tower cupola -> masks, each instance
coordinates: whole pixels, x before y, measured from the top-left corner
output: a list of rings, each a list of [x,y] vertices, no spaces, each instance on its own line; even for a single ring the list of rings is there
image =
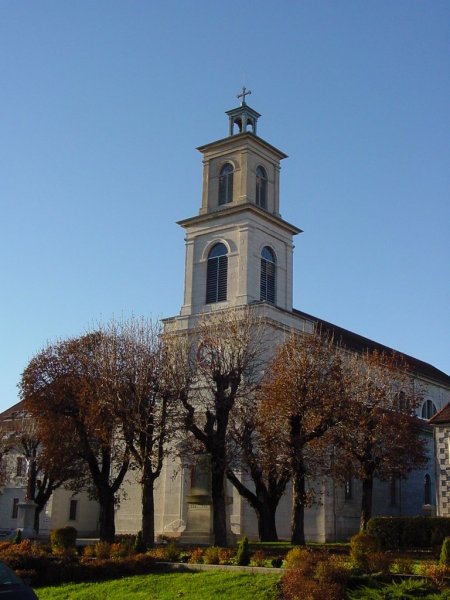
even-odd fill
[[[238,99],[242,98],[240,106],[225,112],[229,118],[229,136],[235,135],[235,133],[242,133],[249,132],[256,135],[257,131],[257,120],[261,115],[246,104],[245,97],[252,93],[243,86],[241,94],[236,95]],[[238,131],[234,131],[236,127]]]

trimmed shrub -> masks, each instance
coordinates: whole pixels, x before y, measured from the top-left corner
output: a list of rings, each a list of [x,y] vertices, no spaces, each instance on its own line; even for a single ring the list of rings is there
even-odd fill
[[[384,575],[389,574],[391,567],[393,563],[393,558],[387,554],[383,552],[376,552],[367,556],[367,571],[370,573],[380,573]]]
[[[219,548],[219,564],[224,565],[231,565],[233,564],[233,560],[234,554],[233,550],[229,548]]]
[[[379,541],[382,549],[413,548],[423,548],[439,546],[441,545],[445,537],[450,537],[450,518],[442,517],[376,517],[369,520],[367,528],[367,532],[376,537]]]
[[[180,550],[174,542],[172,542],[165,548],[165,552],[166,560],[170,562],[178,562],[180,557]]]
[[[82,555],[84,559],[85,558],[90,559],[95,557],[95,546],[92,544],[84,546]]]
[[[425,566],[422,570],[423,575],[431,580],[433,584],[439,587],[443,586],[447,577],[449,576],[450,570],[448,566],[443,564],[432,563]]]
[[[414,574],[414,566],[415,562],[411,558],[405,557],[400,557],[394,560],[393,566],[396,572],[400,574]]]
[[[346,564],[344,558],[338,555],[332,554],[320,560],[317,565],[315,572],[315,578],[322,584],[337,584],[345,587],[350,577],[350,570]]]
[[[193,564],[202,564],[203,562],[204,549],[199,547],[200,548],[197,548],[193,549],[188,560],[188,563]]]
[[[95,544],[94,548],[95,556],[100,559],[105,559],[110,558],[111,552],[111,544],[105,541],[100,541]]]
[[[271,562],[272,567],[277,568],[281,568],[283,563],[283,559],[280,557],[274,557],[276,558],[272,558],[270,562]]]
[[[301,547],[295,547],[286,554],[285,561],[285,565],[287,569],[295,569],[307,576],[313,576],[317,563],[317,557],[308,549]]]
[[[250,562],[249,541],[247,536],[245,536],[240,540],[236,554],[236,558],[235,559],[236,565],[243,566],[248,566]]]
[[[340,600],[344,598],[345,592],[343,588],[338,584],[325,582],[320,582],[305,576],[302,572],[294,568],[286,571],[283,577],[281,584],[283,596],[287,600]]]
[[[207,548],[206,548],[203,556],[203,560],[204,564],[211,564],[218,565],[220,562],[220,558],[219,554],[220,552],[220,548],[215,546],[211,546]]]
[[[52,550],[57,549],[70,549],[75,548],[77,535],[77,530],[71,526],[61,528],[52,530],[50,534],[50,538]]]
[[[266,562],[266,558],[267,558],[265,553],[263,549],[259,549],[252,555],[250,560],[251,564],[252,564],[258,567],[264,567]]]
[[[380,546],[378,539],[370,534],[362,533],[358,533],[350,539],[350,554],[353,565],[358,569],[365,571],[369,571],[369,565],[368,563],[370,555],[372,555],[379,552]]]
[[[446,537],[443,542],[442,544],[439,561],[441,565],[445,565],[449,566],[450,564],[450,537]]]

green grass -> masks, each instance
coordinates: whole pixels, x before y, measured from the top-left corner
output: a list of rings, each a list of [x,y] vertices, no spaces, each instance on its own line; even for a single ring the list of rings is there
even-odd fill
[[[258,575],[247,573],[235,573],[216,571],[207,572],[175,573],[127,577],[117,580],[98,583],[68,584],[58,586],[34,589],[40,600],[115,600],[122,600],[128,598],[135,600],[175,600],[179,598],[183,600],[210,600],[214,598],[230,600],[275,600],[277,595],[276,585],[279,577],[275,575]]]

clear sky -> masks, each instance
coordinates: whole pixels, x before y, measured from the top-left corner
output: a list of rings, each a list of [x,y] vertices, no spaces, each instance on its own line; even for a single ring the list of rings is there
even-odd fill
[[[131,313],[156,318],[178,314],[183,299],[184,239],[176,221],[199,213],[203,168],[197,147],[228,135],[226,111],[239,105],[236,95],[244,83],[253,91],[247,102],[261,114],[257,134],[289,155],[281,166],[281,216],[305,230],[296,240],[294,260],[294,306],[423,360],[449,373],[450,293],[450,3],[446,0],[296,0],[168,0],[0,0],[0,152],[1,284],[0,410],[17,401],[17,384],[28,361],[48,340],[81,334],[96,322]]]

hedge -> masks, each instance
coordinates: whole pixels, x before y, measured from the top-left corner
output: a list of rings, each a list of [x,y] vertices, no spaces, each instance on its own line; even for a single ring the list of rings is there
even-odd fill
[[[440,517],[426,517],[419,516],[415,517],[376,517],[369,520],[367,527],[367,532],[377,538],[380,544],[383,549],[425,548],[429,548],[441,545],[445,537],[450,536],[450,518]]]

